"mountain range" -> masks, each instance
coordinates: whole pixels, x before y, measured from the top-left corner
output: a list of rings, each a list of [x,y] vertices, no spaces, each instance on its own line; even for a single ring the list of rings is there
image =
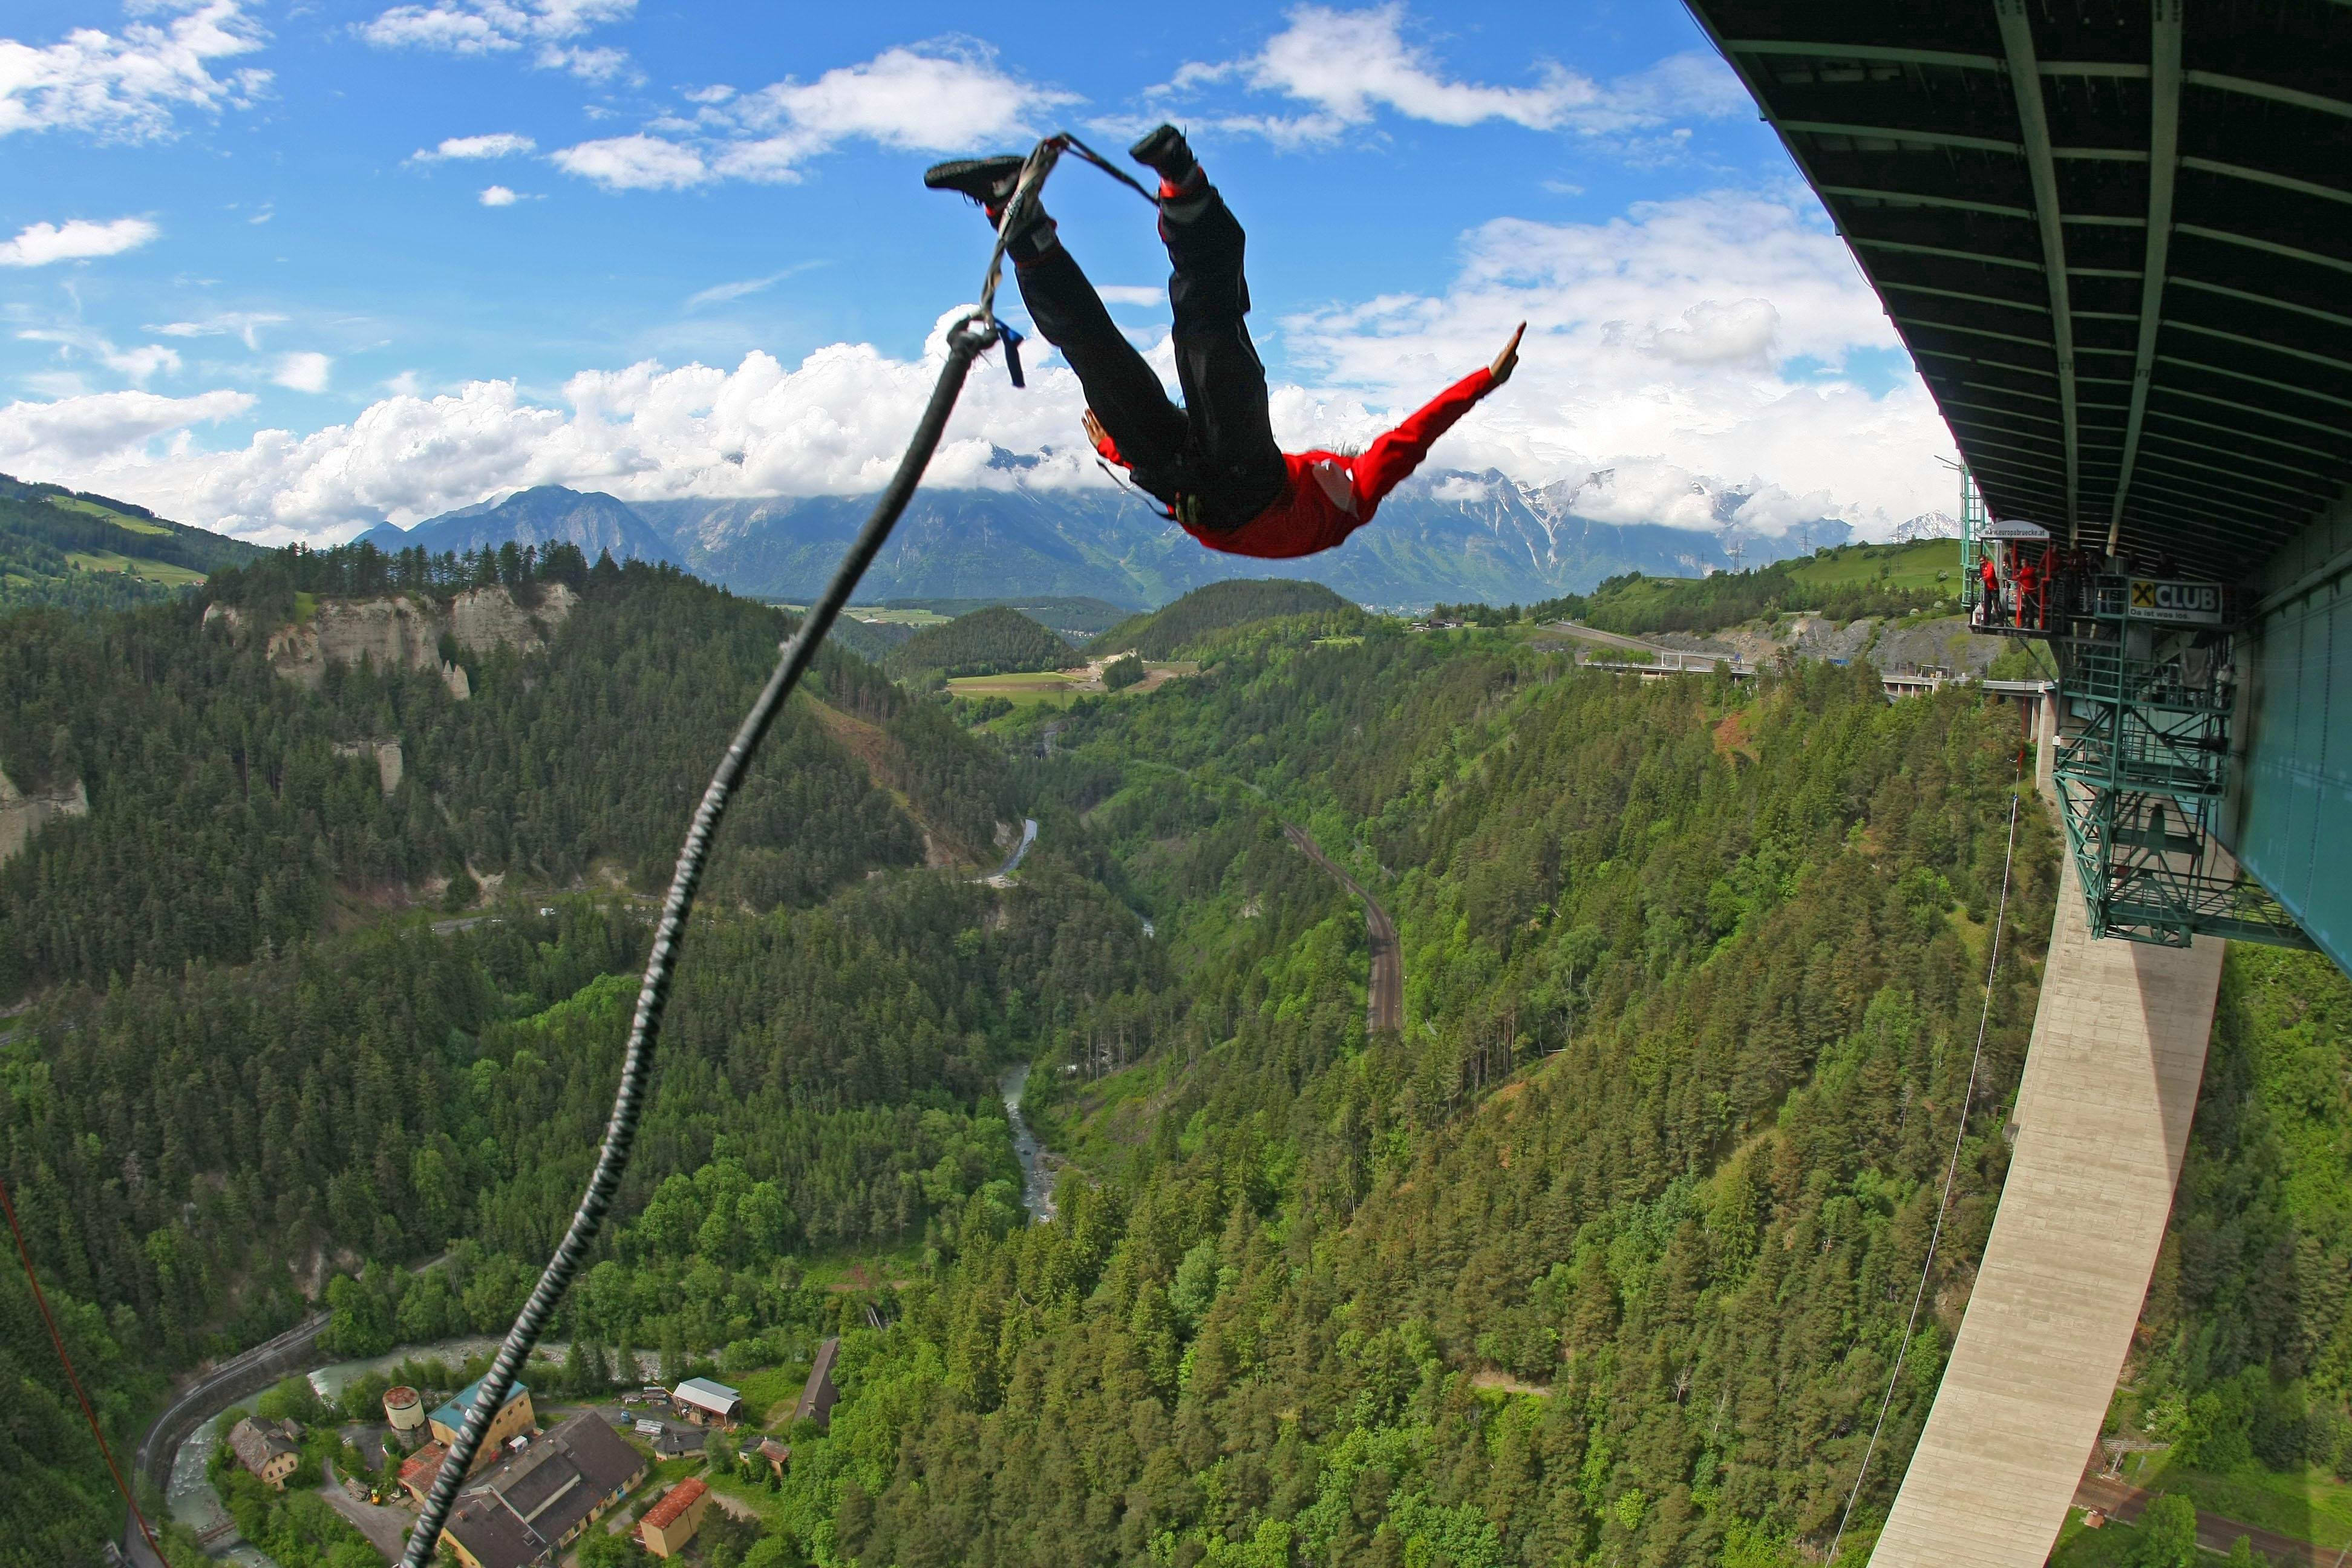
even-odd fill
[[[607,551],[617,560],[635,558],[682,564],[665,537],[627,504],[603,491],[577,491],[562,486],[542,485],[436,516],[404,531],[384,522],[359,537],[388,552],[422,546],[435,555],[448,552],[464,553],[512,542],[523,546],[571,542],[592,561]]]
[[[1522,486],[1499,473],[1438,470],[1412,479],[1383,502],[1375,521],[1338,550],[1297,561],[1261,561],[1204,550],[1134,493],[1109,489],[934,489],[919,491],[866,577],[861,598],[997,598],[1023,595],[1090,595],[1131,607],[1158,606],[1210,582],[1249,576],[1313,579],[1360,603],[1381,608],[1419,608],[1444,601],[1527,602],[1584,590],[1622,573],[1686,576],[1776,560],[1849,539],[1843,521],[1822,518],[1776,538],[1740,533],[1731,521],[1746,494],[1731,487],[1708,492],[1716,530],[1599,521],[1578,513],[1580,485]],[[593,558],[600,552],[677,563],[740,593],[790,602],[819,591],[870,509],[870,498],[822,496],[623,501],[613,496],[546,485],[440,515],[404,532],[384,524],[362,536],[385,550],[422,544],[435,552],[570,541]]]

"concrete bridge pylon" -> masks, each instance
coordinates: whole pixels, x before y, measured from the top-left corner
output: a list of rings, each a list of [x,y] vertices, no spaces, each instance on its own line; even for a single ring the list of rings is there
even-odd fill
[[[2015,1119],[2015,1147],[1997,1215],[1952,1357],[1889,1519],[1870,1558],[1873,1568],[2042,1568],[2097,1436],[2141,1310],[2169,1214],[2202,1075],[2225,942],[2200,935],[2189,949],[2092,939],[2071,856],[2062,856],[2063,884]]]

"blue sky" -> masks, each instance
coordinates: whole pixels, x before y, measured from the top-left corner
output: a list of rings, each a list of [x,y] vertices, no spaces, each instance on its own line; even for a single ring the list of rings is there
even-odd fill
[[[927,163],[1069,127],[1110,153],[1162,116],[1181,123],[1251,231],[1255,320],[1288,442],[1360,440],[1492,353],[1516,319],[1531,321],[1526,373],[1458,433],[1441,459],[1530,483],[1580,482],[1586,515],[1694,521],[1693,484],[1749,487],[1757,532],[1832,510],[1874,531],[1945,500],[1934,457],[1949,447],[1876,305],[1747,99],[1673,0],[1577,5],[1192,6],[1152,21],[1077,4],[969,9],[517,0],[285,5],[229,0],[121,5],[17,0],[0,30],[0,468],[102,489],[257,538],[335,537],[549,479],[637,496],[866,489],[912,418],[939,320],[974,293],[989,236],[972,208],[919,187]],[[1066,239],[1147,351],[1165,355],[1165,263],[1142,202],[1089,168],[1066,163],[1048,195]],[[1047,455],[1029,482],[1096,482],[1077,448],[1076,384],[1049,363],[1026,395],[991,374],[953,431],[940,477],[983,480],[992,446]]]

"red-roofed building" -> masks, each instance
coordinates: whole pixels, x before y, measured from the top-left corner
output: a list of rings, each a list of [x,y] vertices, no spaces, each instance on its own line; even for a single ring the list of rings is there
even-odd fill
[[[449,1449],[438,1441],[425,1444],[402,1464],[398,1483],[415,1500],[416,1507],[424,1507]]]
[[[674,1488],[646,1514],[639,1526],[639,1538],[648,1552],[666,1559],[678,1552],[692,1539],[709,1503],[710,1495],[705,1483],[698,1478],[689,1478]]]

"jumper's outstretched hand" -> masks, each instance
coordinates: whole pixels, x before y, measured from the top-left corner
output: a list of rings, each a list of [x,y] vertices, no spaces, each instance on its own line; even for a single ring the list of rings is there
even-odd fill
[[[1084,430],[1091,444],[1099,451],[1108,438],[1095,411],[1090,407],[1085,410],[1082,422]]]
[[[1494,383],[1498,385],[1508,380],[1518,363],[1518,350],[1526,327],[1524,321],[1517,328],[1507,344],[1492,363],[1490,372]]]

